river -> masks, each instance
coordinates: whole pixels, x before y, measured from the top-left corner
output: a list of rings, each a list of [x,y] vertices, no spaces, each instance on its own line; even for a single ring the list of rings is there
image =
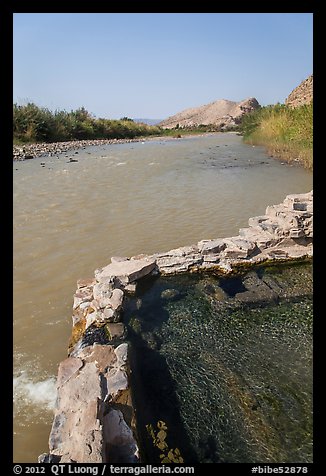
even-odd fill
[[[111,256],[128,256],[140,253],[152,253],[194,243],[202,239],[236,235],[240,227],[247,227],[248,217],[263,214],[267,205],[279,203],[290,193],[303,193],[312,190],[312,173],[298,166],[285,164],[266,155],[263,148],[243,144],[242,138],[234,133],[219,133],[208,136],[89,147],[54,156],[13,163],[14,279],[14,462],[37,462],[37,456],[47,450],[47,442],[52,421],[52,410],[55,399],[55,380],[59,362],[65,358],[71,327],[72,298],[78,278],[92,276],[95,269],[109,263]],[[70,156],[78,161],[69,162]]]

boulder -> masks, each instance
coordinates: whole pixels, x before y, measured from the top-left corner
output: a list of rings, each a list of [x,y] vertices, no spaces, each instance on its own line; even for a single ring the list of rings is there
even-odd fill
[[[128,388],[128,380],[126,372],[120,368],[113,368],[108,372],[106,376],[107,382],[107,395],[114,399],[120,393]]]
[[[100,308],[104,308],[109,302],[112,295],[113,288],[113,284],[103,283],[96,283],[93,288],[93,294],[94,298],[99,304]]]
[[[139,463],[139,452],[137,444],[132,432],[132,431],[125,421],[122,413],[120,410],[112,409],[104,417],[103,431],[106,455],[106,460],[113,464],[120,464]]]
[[[155,258],[158,272],[164,274],[173,274],[188,271],[190,267],[198,264],[202,262],[202,258],[196,245],[191,246],[187,246],[174,249],[167,251],[168,252],[154,254],[153,257]]]
[[[123,338],[126,332],[125,327],[123,323],[108,323],[106,326],[108,332],[111,338],[112,339],[119,338]]]
[[[128,378],[125,370],[128,348],[127,344],[122,344],[116,349],[110,345],[102,345],[94,344],[79,351],[77,357],[69,357],[60,363],[57,382],[58,394],[54,418],[49,440],[50,454],[42,455],[43,460],[66,462],[91,463],[99,463],[105,461],[105,451],[104,434],[109,434],[108,442],[114,446],[118,432],[110,433],[111,429],[103,429],[104,421],[111,421],[104,417],[106,408],[105,400],[112,401],[128,388]],[[127,435],[129,443],[133,442],[135,452],[137,447],[131,431],[121,415],[122,420],[115,429],[119,429],[120,434],[123,438],[122,447],[126,444],[125,436]]]
[[[83,287],[79,289],[78,289],[74,295],[73,309],[76,309],[80,304],[85,302],[87,301],[91,301],[93,297],[93,288],[91,287]]]
[[[154,269],[156,264],[155,259],[147,258],[137,260],[131,260],[114,262],[110,264],[105,267],[99,272],[94,275],[99,283],[106,282],[111,278],[119,278],[123,283],[127,284],[134,281],[139,279],[147,275]]]
[[[117,364],[120,366],[122,366],[126,364],[128,359],[128,344],[126,343],[124,343],[120,345],[115,349],[115,353],[117,360]]]
[[[226,248],[223,252],[223,257],[236,258],[246,258],[250,256],[256,248],[255,242],[249,241],[238,235],[239,236],[232,237],[225,239],[226,244]]]
[[[99,414],[98,401],[101,400],[103,393],[99,376],[95,363],[91,362],[86,364],[78,373],[76,372],[67,380],[61,378],[60,382],[64,382],[58,388],[57,406],[51,431],[49,441],[50,453],[62,456],[60,462],[71,460],[83,463],[89,463],[102,462],[102,443],[103,445],[101,426],[99,419]],[[70,365],[65,362],[64,367],[69,369]],[[61,375],[66,375],[63,370]],[[74,368],[73,362],[70,367]],[[76,359],[74,364],[77,365]]]
[[[109,302],[109,306],[115,311],[120,311],[120,310],[122,307],[124,295],[123,291],[120,289],[114,289],[112,292],[112,294]]]
[[[276,245],[281,239],[280,237],[267,231],[262,230],[262,228],[258,226],[254,226],[247,228],[241,228],[239,231],[239,236],[250,242],[255,243],[259,250],[265,249],[272,246]]]
[[[61,387],[63,385],[74,375],[78,372],[78,371],[83,365],[83,363],[81,359],[72,357],[68,357],[60,363],[58,371],[57,380],[57,387]]]
[[[114,347],[110,345],[104,345],[94,344],[85,348],[78,354],[78,358],[82,360],[87,363],[95,362],[97,370],[103,373],[107,371],[107,369],[119,365],[118,362]]]
[[[202,240],[198,242],[198,248],[201,254],[206,255],[218,254],[219,253],[223,251],[226,247],[226,243],[224,239],[216,239],[212,240]]]

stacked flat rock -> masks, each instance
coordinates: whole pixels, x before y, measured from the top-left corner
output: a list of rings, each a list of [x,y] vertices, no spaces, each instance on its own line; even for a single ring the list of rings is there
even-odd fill
[[[95,271],[95,278],[78,280],[73,305],[73,326],[67,357],[59,366],[57,382],[57,401],[49,443],[50,453],[39,456],[39,462],[71,462],[86,463],[109,462],[119,464],[139,462],[138,448],[135,433],[135,419],[130,393],[129,380],[128,345],[125,341],[125,329],[122,320],[122,315],[125,293],[135,293],[138,281],[146,276],[160,274],[165,275],[189,272],[212,271],[223,275],[233,273],[240,266],[308,258],[312,256],[313,222],[313,191],[305,194],[288,195],[281,204],[267,207],[265,215],[249,218],[249,227],[240,229],[238,236],[201,240],[196,245],[186,246],[150,256],[140,255],[131,258],[121,257],[111,257],[111,263]]]

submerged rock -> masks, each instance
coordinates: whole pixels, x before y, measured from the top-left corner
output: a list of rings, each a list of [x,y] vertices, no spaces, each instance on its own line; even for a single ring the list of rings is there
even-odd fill
[[[168,299],[170,300],[178,298],[180,296],[180,292],[178,290],[174,289],[166,289],[161,292],[161,298],[164,299]]]

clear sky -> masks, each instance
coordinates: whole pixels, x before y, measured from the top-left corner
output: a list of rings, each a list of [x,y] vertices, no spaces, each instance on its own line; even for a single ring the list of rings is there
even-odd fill
[[[85,13],[14,13],[14,101],[22,104],[29,100],[52,110],[59,109],[71,110],[83,106],[96,117],[117,118],[125,116],[133,118],[165,118],[189,107],[195,107],[220,99],[238,101],[255,96],[261,105],[283,102],[293,88],[312,73],[313,45],[313,13]]]

